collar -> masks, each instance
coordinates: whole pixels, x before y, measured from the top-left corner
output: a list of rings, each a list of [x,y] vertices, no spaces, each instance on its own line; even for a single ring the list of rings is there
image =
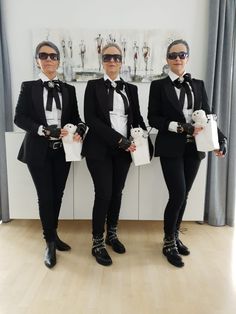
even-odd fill
[[[171,80],[173,81],[179,78],[179,76],[170,70],[168,74]],[[185,71],[182,76],[187,72]]]
[[[40,72],[39,74],[39,78],[43,81],[41,82],[50,81],[50,79],[42,72]],[[56,76],[52,79],[54,80],[58,80],[58,77]]]
[[[112,82],[120,80],[120,75],[118,75],[114,81],[112,80],[111,79],[107,74],[104,74],[104,81],[108,80],[107,79]]]

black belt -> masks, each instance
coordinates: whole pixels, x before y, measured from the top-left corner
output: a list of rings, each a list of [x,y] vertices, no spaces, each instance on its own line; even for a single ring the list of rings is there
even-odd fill
[[[49,140],[48,143],[49,148],[50,148],[54,150],[60,149],[63,145],[62,141],[60,140],[54,140],[56,141],[52,140]]]

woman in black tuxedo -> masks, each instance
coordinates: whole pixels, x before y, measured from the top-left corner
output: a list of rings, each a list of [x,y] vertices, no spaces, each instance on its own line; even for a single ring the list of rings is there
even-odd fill
[[[62,251],[70,250],[70,246],[61,240],[57,235],[58,219],[64,190],[70,167],[70,162],[65,162],[65,155],[61,138],[67,135],[67,130],[62,128],[65,124],[70,123],[78,126],[73,140],[80,141],[85,131],[85,125],[81,120],[78,112],[76,95],[74,87],[58,80],[56,72],[60,61],[60,52],[56,45],[49,41],[45,41],[38,44],[35,53],[35,57],[37,65],[41,70],[38,80],[33,81],[23,82],[17,104],[14,121],[16,125],[26,131],[25,137],[18,155],[18,159],[27,164],[29,170],[35,185],[37,191],[39,207],[39,212],[43,230],[43,234],[47,244],[44,262],[47,267],[52,268],[56,263],[56,249]]]
[[[117,233],[117,228],[122,196],[122,192],[130,165],[131,161],[130,152],[135,151],[135,145],[129,141],[131,124],[134,128],[140,126],[144,129],[146,129],[143,119],[140,113],[138,98],[137,87],[131,84],[125,82],[120,78],[119,73],[122,63],[122,52],[119,46],[113,42],[104,46],[102,53],[102,60],[105,73],[103,78],[89,81],[85,90],[84,109],[85,121],[89,129],[84,141],[82,153],[86,158],[87,165],[93,180],[95,191],[95,199],[93,209],[93,221],[92,225],[93,241],[92,254],[96,259],[97,262],[103,265],[109,265],[113,262],[106,249],[105,244],[110,245],[115,252],[120,253],[125,253],[125,246],[118,240]],[[107,232],[105,242],[103,236],[106,222],[107,228]]]
[[[169,199],[164,214],[164,240],[163,253],[167,258],[170,263],[178,267],[185,266],[180,255],[190,255],[190,250],[179,240],[179,231],[186,205],[188,195],[198,171],[201,160],[205,157],[205,153],[201,153],[197,151],[194,137],[203,129],[195,127],[191,124],[192,120],[191,118],[193,111],[201,109],[210,114],[207,97],[203,81],[191,78],[190,74],[185,73],[185,67],[188,61],[189,53],[189,47],[186,41],[182,40],[176,40],[171,43],[167,49],[167,61],[170,70],[169,74],[166,78],[152,82],[150,88],[148,115],[149,125],[159,130],[158,131],[155,144],[155,156],[159,156],[164,177],[169,193]],[[217,156],[224,156],[226,152],[226,137],[219,131],[220,150],[215,152]]]

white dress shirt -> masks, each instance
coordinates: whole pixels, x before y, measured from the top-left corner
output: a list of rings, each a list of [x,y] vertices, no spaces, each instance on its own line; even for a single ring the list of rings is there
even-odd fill
[[[185,93],[184,104],[183,111],[186,121],[186,123],[191,123],[192,119],[193,108],[189,109],[188,108],[188,103],[187,98]],[[168,130],[173,132],[177,132],[177,130],[178,122],[174,121],[171,121],[168,127]],[[169,71],[169,76],[172,81],[172,82],[180,77],[171,71]],[[175,90],[178,98],[179,100],[180,94],[180,89],[176,87],[175,86]],[[191,85],[187,82],[189,85],[191,91],[193,102],[194,104],[194,96]],[[185,71],[183,75],[186,73]]]
[[[58,128],[61,128],[61,110],[57,109],[55,100],[53,97],[52,106],[52,111],[50,111],[46,110],[46,106],[48,94],[48,91],[46,87],[44,87],[43,90],[43,98],[45,114],[48,126],[49,125],[57,125]],[[39,78],[43,81],[41,82],[49,81],[49,79],[43,72],[39,73]],[[43,126],[40,126],[38,130],[38,134],[42,136],[44,136],[44,133],[42,132]],[[62,108],[62,96],[60,92],[58,93],[61,105]],[[57,75],[53,80],[58,80],[58,79]]]
[[[128,116],[129,115],[125,114],[125,109],[123,100],[120,94],[118,94],[114,89],[113,104],[113,111],[109,111],[111,124],[112,128],[114,129],[125,137],[127,137],[127,126]],[[111,80],[108,75],[104,74],[104,80],[106,81],[107,79],[113,82],[114,82],[121,79],[118,75],[117,78],[113,81]],[[120,91],[129,99],[128,98],[125,92],[125,90]]]

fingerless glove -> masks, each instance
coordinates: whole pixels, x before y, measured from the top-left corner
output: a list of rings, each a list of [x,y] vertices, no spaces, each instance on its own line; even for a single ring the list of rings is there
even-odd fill
[[[122,137],[120,142],[118,143],[118,147],[122,149],[127,150],[130,146],[132,144],[131,141],[124,137]]]
[[[184,132],[190,135],[193,135],[194,131],[194,126],[192,124],[188,123],[178,123],[177,129],[177,133],[184,133]]]
[[[227,140],[228,139],[224,138],[223,139],[219,141],[219,145],[220,145],[219,151],[223,153],[223,155],[226,155],[227,151]]]
[[[57,125],[52,125],[44,127],[43,126],[43,130],[42,130],[45,136],[46,137],[51,138],[49,137],[60,138],[61,130],[61,128],[57,128]]]

